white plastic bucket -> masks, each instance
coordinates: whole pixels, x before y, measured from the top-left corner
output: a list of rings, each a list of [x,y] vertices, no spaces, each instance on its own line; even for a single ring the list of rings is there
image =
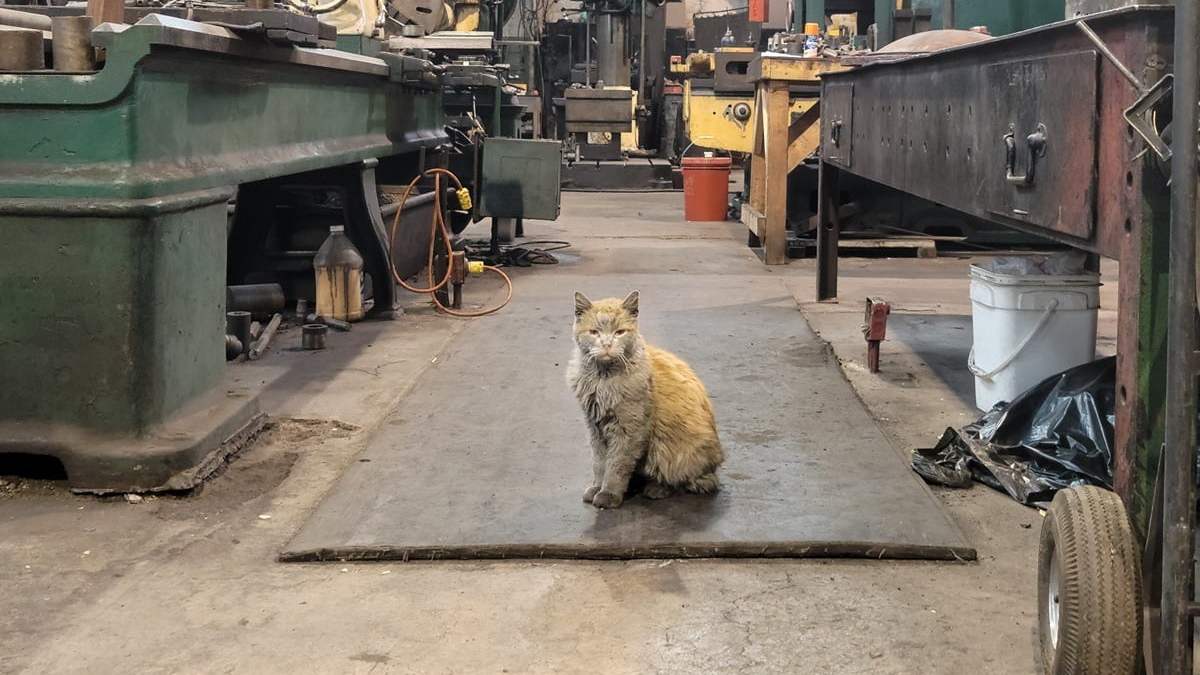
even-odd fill
[[[1008,401],[1051,375],[1094,359],[1099,298],[1099,276],[1093,273],[1074,275],[1013,275],[997,273],[977,264],[970,267],[970,293],[973,321],[973,345],[967,366],[975,377],[976,406],[981,410],[988,410],[1000,401]]]

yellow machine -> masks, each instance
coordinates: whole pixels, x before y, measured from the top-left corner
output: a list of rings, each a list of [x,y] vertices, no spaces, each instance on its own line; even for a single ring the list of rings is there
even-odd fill
[[[683,115],[687,137],[697,146],[747,154],[753,151],[755,120],[754,94],[720,94],[709,89],[695,89],[689,80],[684,82]],[[797,99],[791,101],[790,110],[793,115],[802,113],[813,106],[817,99]]]
[[[690,54],[684,62],[671,64],[671,72],[684,79],[682,113],[687,140],[695,146],[746,154],[752,153],[756,120],[754,84],[748,77],[748,64],[762,54],[750,48],[730,47],[718,49],[713,53],[702,52]],[[797,116],[813,106],[819,100],[815,94],[811,96],[793,96],[790,103],[790,113]]]

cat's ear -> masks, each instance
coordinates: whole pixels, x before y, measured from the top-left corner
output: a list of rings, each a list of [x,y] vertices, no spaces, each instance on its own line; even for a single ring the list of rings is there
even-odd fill
[[[575,308],[575,316],[578,317],[583,315],[586,311],[592,307],[592,302],[580,292],[575,292],[574,296]]]
[[[622,301],[622,308],[634,317],[638,316],[639,297],[640,297],[639,291],[634,290]]]

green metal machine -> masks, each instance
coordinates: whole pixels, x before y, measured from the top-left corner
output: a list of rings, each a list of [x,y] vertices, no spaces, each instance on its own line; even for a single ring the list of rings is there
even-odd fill
[[[947,28],[968,29],[974,26],[986,26],[991,35],[1002,36],[1062,20],[1065,10],[1065,0],[999,0],[987,2],[956,0],[909,0],[903,3],[903,9],[898,9],[895,0],[873,0],[860,3],[863,11],[870,7],[878,32],[878,46],[882,47],[895,39],[914,32]],[[833,13],[846,12],[846,3],[828,3],[824,0],[806,0],[796,3],[793,30],[801,31],[805,22],[818,22],[824,27],[826,16]]]
[[[100,492],[189,488],[262,420],[253,395],[224,380],[225,290],[238,239],[230,236],[230,203],[238,188],[251,191],[287,176],[314,175],[341,181],[365,224],[356,241],[370,265],[391,255],[374,191],[376,170],[415,176],[425,155],[446,142],[440,86],[429,62],[395,55],[367,56],[334,50],[279,46],[245,37],[223,28],[153,14],[130,26],[102,24],[92,36],[108,57],[102,69],[92,73],[0,73],[0,292],[5,310],[0,320],[0,453],[48,454],[62,460],[72,489]],[[390,280],[377,275],[376,307],[392,305]]]

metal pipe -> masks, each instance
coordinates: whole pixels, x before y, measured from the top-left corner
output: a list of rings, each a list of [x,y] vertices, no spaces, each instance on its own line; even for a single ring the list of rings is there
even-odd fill
[[[306,350],[318,350],[326,348],[327,327],[323,324],[307,324],[302,326],[302,348]]]
[[[1197,393],[1196,364],[1197,235],[1197,127],[1200,120],[1200,45],[1195,36],[1200,33],[1200,5],[1194,2],[1177,2],[1175,10],[1173,120],[1174,140],[1172,144],[1170,238],[1167,353],[1180,360],[1167,369],[1163,463],[1163,516],[1161,621],[1162,673],[1177,674],[1191,673],[1192,622],[1187,608],[1192,601],[1192,580],[1195,562],[1193,535],[1195,512],[1196,397]]]
[[[243,352],[249,348],[252,337],[252,327],[251,314],[246,311],[229,311],[226,315],[226,334],[236,338]]]
[[[598,49],[597,60],[598,80],[603,80],[607,87],[629,87],[631,83],[631,66],[628,47],[628,15],[606,13],[599,17],[597,23],[597,35]]]
[[[587,12],[585,24],[585,86],[591,88],[591,43],[592,39],[591,34],[592,14]]]
[[[257,360],[265,352],[281,324],[282,316],[276,313],[264,329],[261,335],[250,348],[247,354],[247,360]]]
[[[283,311],[286,300],[285,294],[280,284],[252,284],[227,286],[226,299],[226,312],[244,311],[260,315],[269,315]]]
[[[52,22],[50,18],[39,14],[6,8],[0,8],[0,24],[9,26],[27,28],[46,31],[52,31]]]
[[[404,208],[414,208],[422,206],[434,200],[436,193],[431,191],[409,198],[404,204]],[[399,201],[394,203],[385,204],[380,207],[380,212],[382,216],[386,217],[394,215],[401,205]]]
[[[954,28],[955,14],[955,7],[954,0],[943,0],[942,9],[942,28],[948,30]]]
[[[93,27],[92,17],[85,15],[56,17],[52,18],[52,61],[53,69],[57,71],[78,72],[95,71],[95,49],[92,43],[91,34]]]
[[[491,137],[503,137],[505,134],[501,132],[502,118],[502,81],[498,79],[494,86],[492,124]]]
[[[645,105],[646,60],[646,0],[638,0],[640,3],[640,24],[639,28],[640,38],[638,57],[638,105]]]
[[[1131,71],[1124,64],[1110,49],[1104,41],[1087,25],[1085,21],[1081,20],[1075,24],[1093,43],[1105,58],[1141,93],[1145,93],[1145,87],[1139,78]]]

